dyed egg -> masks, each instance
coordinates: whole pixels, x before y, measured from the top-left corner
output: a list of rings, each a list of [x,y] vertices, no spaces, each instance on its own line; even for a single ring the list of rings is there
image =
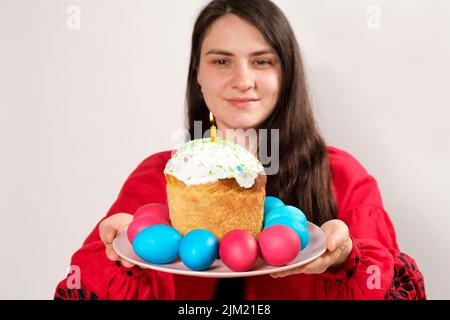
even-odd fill
[[[267,224],[267,222],[273,219],[281,217],[289,217],[294,218],[299,220],[306,229],[307,227],[307,219],[304,213],[299,209],[293,206],[287,205],[284,206],[275,208],[265,215],[264,222],[264,224]]]
[[[178,231],[172,227],[165,225],[154,225],[144,229],[136,235],[132,244],[134,250],[137,256],[148,262],[156,264],[166,264],[172,262],[177,258],[180,244],[182,237]]]
[[[218,240],[212,232],[202,229],[197,229],[189,232],[184,236],[180,244],[179,253],[181,261],[190,269],[196,271],[204,270],[210,267],[217,257],[218,249]]]
[[[135,219],[141,216],[150,214],[153,215],[159,216],[167,221],[169,221],[170,217],[169,212],[169,208],[166,206],[162,204],[156,203],[150,203],[145,205],[144,205],[137,209],[134,215]]]
[[[267,196],[265,197],[264,206],[264,214],[266,214],[268,213],[275,208],[284,206],[284,204],[279,198],[271,196]]]
[[[268,264],[274,266],[281,266],[286,265],[296,258],[300,250],[300,241],[296,232],[290,227],[283,225],[274,225],[263,230],[258,237],[258,241],[262,259]]]
[[[128,239],[132,244],[135,237],[139,232],[148,227],[155,225],[165,225],[169,226],[169,222],[159,216],[153,215],[142,215],[137,218],[134,219],[128,227],[127,234]]]
[[[258,257],[259,250],[258,247],[258,243],[255,237],[247,231],[241,230],[234,230],[225,234],[220,243],[219,252],[220,257],[223,263],[233,271],[241,272],[249,270],[252,268]]]
[[[279,217],[271,220],[267,222],[264,229],[266,229],[272,226],[277,225],[284,225],[289,227],[293,229],[297,234],[300,240],[301,244],[301,249],[304,249],[308,244],[310,239],[308,231],[301,222],[297,219],[290,217]]]

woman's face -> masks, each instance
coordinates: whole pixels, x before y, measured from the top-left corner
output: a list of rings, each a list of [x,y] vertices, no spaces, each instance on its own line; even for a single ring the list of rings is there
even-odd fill
[[[214,115],[219,130],[232,129],[242,129],[255,128],[270,116],[277,102],[281,83],[281,67],[277,55],[269,46],[260,32],[252,25],[233,14],[229,14],[220,18],[213,23],[206,35],[202,44],[200,61],[197,79],[202,89],[204,99],[209,109]],[[245,99],[253,99],[246,102]]]

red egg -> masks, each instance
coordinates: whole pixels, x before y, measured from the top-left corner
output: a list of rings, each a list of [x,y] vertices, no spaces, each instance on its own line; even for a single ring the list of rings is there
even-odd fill
[[[274,225],[263,230],[260,234],[258,240],[262,259],[268,264],[274,266],[282,266],[286,265],[296,258],[300,250],[300,239],[296,232],[291,228],[284,225]]]
[[[162,204],[156,203],[149,203],[138,208],[134,215],[135,219],[141,216],[150,214],[152,215],[156,215],[166,220],[167,221],[169,221],[169,211],[168,207]]]
[[[148,214],[149,215],[143,215],[139,217],[134,219],[131,223],[128,228],[127,233],[128,240],[132,243],[135,237],[139,232],[148,227],[159,224],[170,226],[169,222],[161,217],[156,215],[152,215]]]
[[[258,244],[256,238],[248,232],[243,230],[233,230],[224,235],[220,243],[219,250],[219,254],[222,261],[227,267],[234,271],[239,272],[250,270],[253,266],[258,257]]]

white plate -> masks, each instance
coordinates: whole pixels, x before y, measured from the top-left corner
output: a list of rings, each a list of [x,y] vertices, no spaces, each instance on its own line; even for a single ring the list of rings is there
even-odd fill
[[[284,271],[298,267],[308,263],[314,260],[320,256],[326,251],[325,242],[325,234],[319,227],[312,223],[308,222],[308,229],[310,237],[310,241],[306,248],[300,251],[298,255],[290,264],[281,267],[277,267],[266,264],[260,257],[251,271],[237,272],[233,271],[223,264],[222,260],[218,259],[206,270],[202,271],[193,271],[187,267],[178,259],[169,264],[153,264],[146,262],[138,257],[135,253],[127,237],[126,229],[122,230],[113,241],[113,248],[119,256],[128,261],[143,268],[151,269],[169,273],[200,277],[215,278],[230,278],[254,276],[267,274]]]

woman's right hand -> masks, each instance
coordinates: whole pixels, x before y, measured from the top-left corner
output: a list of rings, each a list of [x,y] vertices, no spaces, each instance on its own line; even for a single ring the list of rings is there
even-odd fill
[[[112,215],[101,222],[99,226],[99,233],[101,239],[105,245],[106,249],[106,255],[110,260],[115,261],[119,261],[125,268],[130,268],[135,265],[121,258],[114,250],[112,246],[112,243],[117,234],[131,223],[133,219],[133,215],[125,213],[118,213]]]

